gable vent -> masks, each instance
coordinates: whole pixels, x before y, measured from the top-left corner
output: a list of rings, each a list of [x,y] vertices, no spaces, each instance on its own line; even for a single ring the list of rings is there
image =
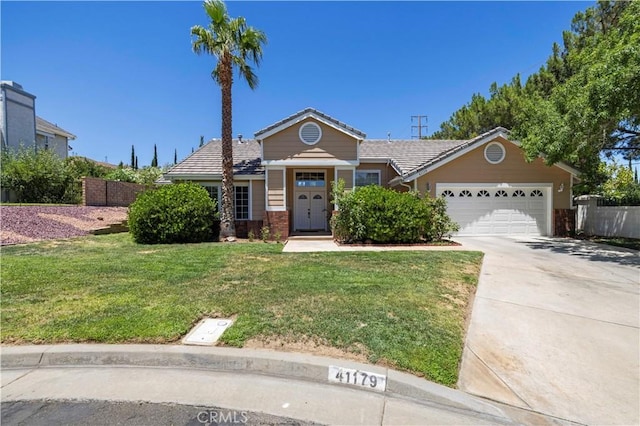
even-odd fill
[[[505,157],[505,150],[501,143],[496,142],[492,142],[486,146],[484,153],[486,159],[489,163],[493,164],[497,164],[503,161]]]
[[[299,132],[299,136],[302,142],[306,144],[311,145],[316,144],[321,139],[322,133],[320,126],[315,123],[304,123],[300,128]]]

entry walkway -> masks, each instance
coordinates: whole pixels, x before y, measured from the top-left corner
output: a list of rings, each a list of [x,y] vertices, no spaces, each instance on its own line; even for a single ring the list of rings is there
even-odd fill
[[[288,240],[283,249],[283,252],[317,252],[340,251],[395,251],[418,250],[428,251],[449,250],[465,250],[467,249],[459,245],[453,246],[440,246],[418,245],[391,245],[387,246],[383,245],[341,245],[336,243],[330,235],[326,237],[293,237]]]

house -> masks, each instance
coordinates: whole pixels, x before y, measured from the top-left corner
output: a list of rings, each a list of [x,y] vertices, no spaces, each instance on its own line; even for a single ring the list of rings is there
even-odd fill
[[[12,81],[1,81],[0,86],[0,140],[2,148],[12,148],[17,149],[22,146],[27,147],[33,146],[39,149],[50,149],[63,159],[67,157],[70,148],[68,144],[69,140],[74,140],[76,136],[52,123],[37,116],[35,110],[35,96],[25,91],[21,85]]]
[[[364,185],[377,184],[403,191],[413,190],[432,197],[442,196],[447,198],[449,215],[461,225],[458,235],[553,235],[555,215],[566,214],[566,209],[571,209],[572,187],[578,171],[564,164],[546,166],[541,158],[526,163],[518,142],[510,139],[506,129],[498,128],[469,140],[367,140],[365,133],[313,108],[307,108],[256,132],[253,140],[235,139],[233,144],[236,225],[240,236],[248,229],[258,229],[264,224],[286,237],[291,234],[308,231],[328,231],[330,218],[334,207],[330,201],[331,182],[342,178],[348,190]],[[172,182],[193,181],[205,186],[214,199],[221,200],[221,140],[212,140],[168,171],[163,178]]]

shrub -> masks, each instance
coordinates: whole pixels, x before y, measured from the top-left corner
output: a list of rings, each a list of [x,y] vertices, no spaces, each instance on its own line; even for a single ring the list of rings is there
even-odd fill
[[[191,183],[181,183],[162,186],[157,189],[149,190],[141,193],[133,204],[129,208],[129,216],[128,220],[130,232],[137,243],[149,244],[166,243],[185,243],[211,241],[218,241],[220,231],[215,201],[211,199],[207,191],[202,186]]]
[[[65,161],[56,155],[53,151],[23,147],[16,151],[8,149],[2,151],[2,168],[0,182],[2,187],[14,191],[18,202],[29,203],[78,203],[78,193],[75,180],[68,171],[65,165]]]
[[[351,192],[344,192],[343,183],[339,182],[334,188],[334,202],[339,205],[339,213],[332,218],[332,226],[335,238],[342,242],[350,243],[370,240],[377,243],[413,243],[423,241],[439,240],[457,230],[457,225],[451,221],[446,212],[446,201],[442,199],[420,198],[418,194],[413,192],[404,193],[374,185],[358,188]]]

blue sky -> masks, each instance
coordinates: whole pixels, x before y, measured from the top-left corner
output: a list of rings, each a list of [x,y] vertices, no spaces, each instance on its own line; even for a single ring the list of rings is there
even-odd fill
[[[369,138],[411,138],[411,115],[428,115],[428,133],[432,133],[475,93],[487,94],[491,82],[506,83],[518,72],[525,78],[545,63],[554,41],[561,43],[563,30],[569,29],[573,14],[590,6],[591,2],[256,2],[236,1],[227,3],[230,16],[244,16],[249,24],[266,32],[269,40],[258,73],[261,85],[253,92],[241,80],[234,83],[234,133],[249,138],[257,131],[309,105],[365,132]],[[111,163],[128,162],[133,144],[141,166],[150,164],[157,143],[160,164],[171,163],[176,148],[179,160],[189,155],[203,134],[206,140],[220,136],[220,92],[210,76],[216,58],[196,55],[191,50],[190,26],[208,24],[201,2],[32,2],[2,1],[1,8],[1,79],[16,81],[36,96],[36,114],[77,135],[72,153]]]

